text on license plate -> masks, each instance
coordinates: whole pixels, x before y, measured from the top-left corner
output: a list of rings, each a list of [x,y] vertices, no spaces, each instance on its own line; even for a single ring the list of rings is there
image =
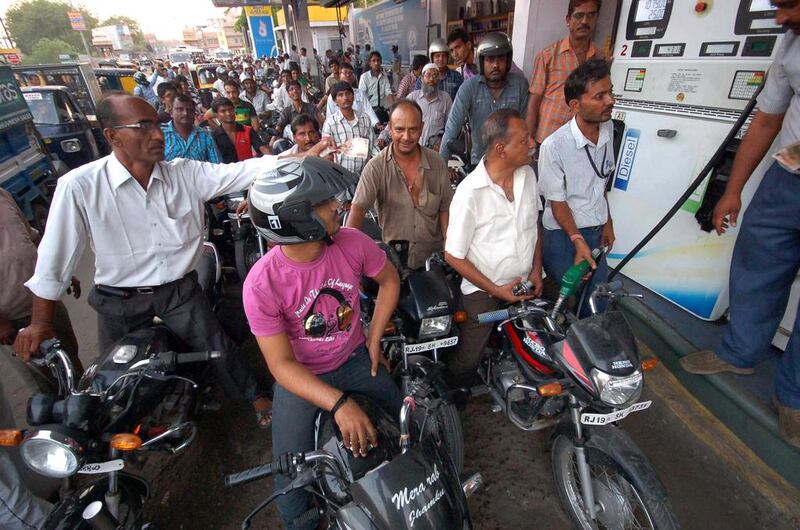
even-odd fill
[[[403,347],[403,352],[407,354],[419,353],[420,352],[432,350],[438,348],[444,348],[456,345],[458,342],[458,336],[442,339],[424,343],[412,344],[405,344]]]
[[[581,423],[588,425],[604,425],[621,420],[631,413],[646,409],[651,405],[652,401],[645,401],[636,403],[630,407],[607,414],[585,413],[581,415]]]

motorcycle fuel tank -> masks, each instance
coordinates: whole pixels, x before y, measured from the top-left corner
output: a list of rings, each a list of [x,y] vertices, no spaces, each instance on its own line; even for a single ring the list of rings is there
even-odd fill
[[[442,274],[436,271],[418,271],[412,273],[407,277],[398,306],[404,319],[408,319],[417,323],[417,327],[421,319],[453,314],[454,310],[453,298],[446,280]]]
[[[353,500],[370,514],[375,528],[384,529],[411,528],[419,530],[459,529],[463,527],[467,511],[466,500],[458,477],[450,460],[444,456],[429,437],[402,455],[372,471],[351,486]]]

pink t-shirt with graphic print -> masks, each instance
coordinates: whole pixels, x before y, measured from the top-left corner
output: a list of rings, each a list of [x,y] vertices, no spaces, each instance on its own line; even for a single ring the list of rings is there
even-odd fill
[[[361,274],[374,278],[383,268],[387,257],[373,240],[358,230],[343,227],[332,238],[334,243],[325,247],[321,256],[311,263],[299,263],[288,259],[279,247],[275,247],[254,265],[244,282],[243,291],[244,307],[252,333],[256,336],[270,336],[286,332],[290,340],[296,359],[316,374],[327,373],[341,366],[355,349],[365,341],[360,318],[359,281]],[[314,314],[320,314],[325,324],[322,336],[308,336],[303,322]],[[341,329],[336,310],[346,302],[353,310],[349,326]]]

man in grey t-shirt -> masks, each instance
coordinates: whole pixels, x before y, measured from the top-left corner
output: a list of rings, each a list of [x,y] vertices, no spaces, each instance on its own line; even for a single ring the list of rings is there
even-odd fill
[[[756,365],[770,356],[770,344],[784,313],[790,289],[800,266],[800,240],[797,223],[800,218],[800,174],[776,161],[765,174],[742,220],[732,259],[730,273],[730,318],[718,348],[689,354],[680,360],[682,367],[691,373],[707,375],[724,372],[746,375],[754,373]],[[758,99],[758,110],[738,150],[725,192],[715,207],[713,221],[718,234],[723,234],[729,226],[736,226],[741,206],[741,193],[747,181],[777,138],[776,148],[800,147],[800,0],[773,0],[773,4],[777,9],[776,22],[788,28],[769,72],[764,88]],[[796,318],[792,334],[777,369],[773,402],[778,410],[780,433],[787,442],[800,448],[800,321]]]

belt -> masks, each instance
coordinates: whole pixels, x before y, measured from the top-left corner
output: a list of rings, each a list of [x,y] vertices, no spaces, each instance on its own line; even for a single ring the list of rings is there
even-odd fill
[[[128,298],[134,294],[145,295],[152,295],[160,289],[167,287],[180,281],[197,273],[192,271],[182,278],[168,282],[164,284],[156,286],[130,287],[116,287],[97,284],[95,287],[99,293],[109,296],[113,296],[121,298]]]

